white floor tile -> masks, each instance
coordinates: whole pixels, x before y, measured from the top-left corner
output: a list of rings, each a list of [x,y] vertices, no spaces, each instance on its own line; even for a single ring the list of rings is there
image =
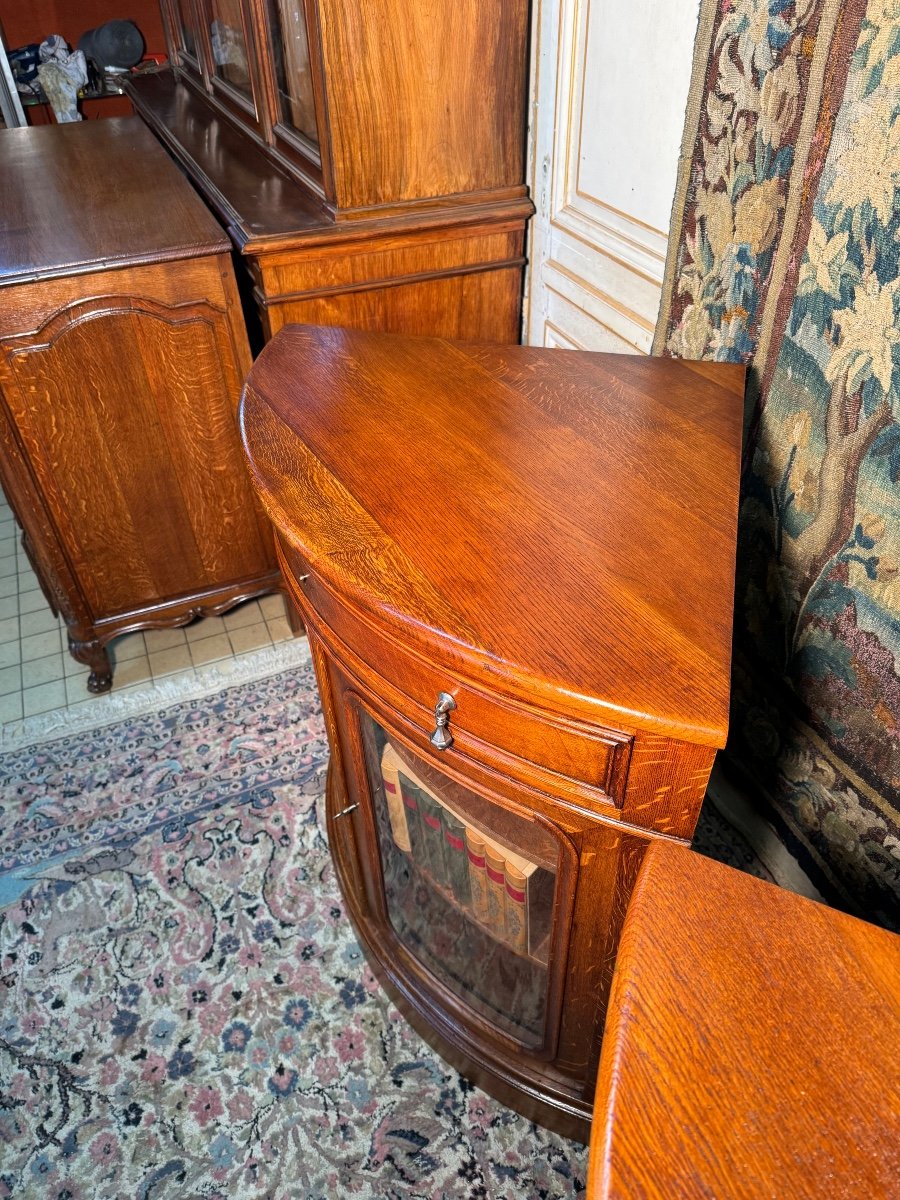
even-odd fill
[[[60,629],[60,621],[45,604],[45,607],[20,615],[20,629],[22,637]]]
[[[22,680],[21,669],[20,664],[16,663],[6,667],[0,668],[0,695],[6,695],[21,692]]]
[[[265,619],[272,619],[285,615],[285,599],[283,593],[278,592],[262,597],[257,601]]]
[[[23,662],[48,656],[53,653],[60,653],[62,648],[61,630],[57,627],[51,630],[21,637],[22,658]]]
[[[187,647],[187,640],[184,626],[175,628],[157,629],[144,630],[143,636],[148,654],[152,654],[175,647]]]
[[[127,660],[116,667],[113,674],[113,689],[118,692],[135,684],[152,681],[152,675],[148,656],[143,656]]]
[[[20,664],[20,648],[18,640],[15,639],[7,642],[0,643],[0,668],[4,668]]]
[[[245,603],[226,613],[223,618],[226,630],[230,631],[247,626],[258,624],[263,618],[258,602],[254,600]]]
[[[213,637],[193,642],[190,647],[191,658],[195,666],[200,666],[232,656],[232,649],[227,633],[222,633]]]
[[[207,617],[196,621],[184,628],[187,643],[192,643],[227,633],[223,617]]]
[[[34,687],[38,685],[64,679],[64,661],[61,653],[43,658],[29,661],[22,664],[22,683],[24,688]]]
[[[22,694],[20,690],[16,692],[8,695],[0,695],[0,723],[8,722],[21,719],[23,715]]]
[[[65,684],[61,679],[25,689],[22,694],[23,704],[23,713],[25,717],[46,712],[64,707],[66,703]]]
[[[190,649],[184,640],[181,645],[177,645],[164,649],[149,654],[150,669],[154,678],[173,674],[182,671],[194,669]]]
[[[268,627],[273,643],[289,640],[294,636],[289,623],[286,617],[282,616],[267,622]]]
[[[229,638],[233,652],[237,654],[246,653],[263,647],[272,645],[272,640],[267,625],[263,620],[251,625],[243,626],[229,631]]]
[[[145,632],[135,632],[116,639],[110,645],[111,656],[116,663],[121,663],[133,658],[140,657],[148,653],[145,641]]]

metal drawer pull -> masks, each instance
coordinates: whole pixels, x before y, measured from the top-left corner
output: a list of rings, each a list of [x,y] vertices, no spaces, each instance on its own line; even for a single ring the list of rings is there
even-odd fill
[[[351,813],[358,808],[358,803],[354,803],[341,811],[335,814],[334,820],[343,817]]]
[[[449,713],[457,707],[453,696],[445,692],[440,692],[435,709],[435,717],[436,727],[430,738],[431,743],[437,750],[445,750],[453,744],[453,737],[448,728],[449,718]]]

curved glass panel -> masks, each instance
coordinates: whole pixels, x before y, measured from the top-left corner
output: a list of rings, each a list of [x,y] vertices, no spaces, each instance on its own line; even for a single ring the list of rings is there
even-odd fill
[[[559,844],[543,827],[492,802],[442,774],[432,764],[408,751],[365,712],[360,717],[369,786],[373,802],[389,920],[399,939],[428,971],[484,1018],[525,1045],[537,1047],[543,1044],[547,1010],[548,964],[559,863]]]

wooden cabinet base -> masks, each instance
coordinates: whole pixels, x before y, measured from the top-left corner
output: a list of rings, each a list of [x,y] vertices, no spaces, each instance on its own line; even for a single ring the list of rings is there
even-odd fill
[[[511,184],[402,204],[380,204],[339,219],[314,193],[282,172],[254,141],[215,111],[190,85],[167,73],[130,80],[127,85],[137,111],[160,138],[219,217],[236,247],[242,286],[266,339],[289,323],[322,324],[465,339],[518,342],[526,224],[533,210],[517,166]],[[371,165],[379,156],[367,145],[365,159]]]
[[[151,610],[126,614],[91,628],[95,636],[79,640],[72,625],[68,630],[68,649],[74,659],[90,668],[86,689],[93,694],[102,694],[112,687],[113,667],[108,648],[114,639],[128,633],[144,630],[171,628],[185,625],[197,618],[220,615],[238,604],[278,590],[281,585],[281,574],[276,571],[266,577],[225,589],[219,589],[209,595],[190,595]]]

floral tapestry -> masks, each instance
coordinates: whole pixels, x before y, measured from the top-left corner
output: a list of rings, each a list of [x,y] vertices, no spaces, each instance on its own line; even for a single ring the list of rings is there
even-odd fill
[[[725,762],[764,811],[825,897],[880,924],[900,924],[900,302],[900,0],[703,0],[663,300],[654,350],[657,354],[744,363],[750,366],[737,573],[732,724]]]

